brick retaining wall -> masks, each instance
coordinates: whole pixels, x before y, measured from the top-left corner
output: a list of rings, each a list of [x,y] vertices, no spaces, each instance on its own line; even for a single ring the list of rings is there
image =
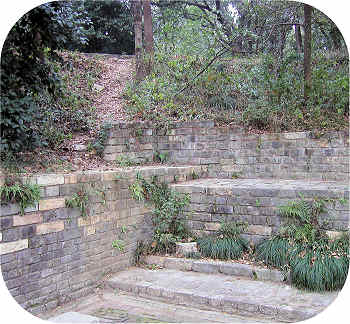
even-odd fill
[[[38,175],[26,180],[41,186],[41,199],[35,207],[27,208],[24,215],[19,215],[19,208],[17,204],[1,205],[0,224],[0,247],[1,267],[3,278],[11,294],[20,305],[33,314],[48,310],[68,301],[93,292],[106,274],[125,269],[131,265],[138,240],[150,239],[152,232],[151,211],[144,204],[134,200],[131,196],[128,187],[135,179],[137,171],[147,179],[156,174],[161,182],[184,181],[190,179],[193,172],[200,173],[201,167],[161,167],[143,167],[104,172],[86,172],[70,174],[60,174]],[[65,198],[69,198],[83,186],[89,195],[88,216],[82,217],[79,209],[65,208]],[[121,239],[125,244],[125,252],[112,247],[114,239]]]
[[[241,128],[215,127],[213,121],[174,122],[169,129],[162,128],[156,129],[148,122],[135,122],[131,123],[119,122],[114,124],[105,147],[104,156],[105,160],[114,160],[119,156],[127,156],[136,161],[144,162],[152,160],[156,152],[168,154],[168,163],[199,165],[209,165],[211,177],[229,178],[237,176],[248,178],[267,178],[272,177],[286,179],[308,179],[349,181],[349,133],[344,131],[331,131],[320,134],[312,131],[302,132],[275,133],[258,135],[245,133]]]

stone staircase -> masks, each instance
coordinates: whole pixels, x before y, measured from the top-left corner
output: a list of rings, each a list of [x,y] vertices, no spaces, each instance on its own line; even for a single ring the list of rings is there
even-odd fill
[[[160,301],[176,305],[188,306],[199,309],[219,312],[256,319],[256,323],[267,321],[274,322],[294,322],[303,320],[313,317],[325,309],[337,297],[337,293],[313,293],[301,291],[281,282],[253,280],[243,276],[229,275],[218,273],[208,273],[170,269],[166,268],[153,270],[133,267],[121,272],[109,279],[106,283],[107,287],[114,290],[117,295],[120,291],[147,299]]]
[[[327,293],[315,293],[302,291],[291,287],[283,274],[279,271],[231,262],[197,260],[151,256],[145,259],[148,268],[131,268],[116,275],[107,281],[107,287],[144,298],[173,304],[226,313],[266,321],[294,322],[311,318],[325,309],[337,296],[337,292]],[[333,181],[270,179],[226,179],[204,178],[177,183],[170,185],[177,191],[190,194],[191,201],[187,211],[189,215],[189,226],[198,235],[210,234],[218,230],[221,222],[235,221],[239,220],[248,222],[248,230],[245,236],[254,244],[276,232],[282,221],[277,208],[292,200],[302,197],[306,199],[315,198],[336,198],[335,202],[328,205],[329,213],[321,216],[329,220],[327,234],[334,237],[349,226],[349,206],[340,202],[344,199],[348,199],[349,189],[347,184]]]

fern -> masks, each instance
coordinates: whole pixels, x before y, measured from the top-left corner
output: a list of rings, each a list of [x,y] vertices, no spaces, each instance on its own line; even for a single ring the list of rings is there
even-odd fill
[[[6,183],[0,187],[0,195],[2,204],[11,203],[18,203],[20,209],[20,213],[23,215],[26,208],[35,205],[35,203],[39,201],[40,197],[40,187],[35,184],[26,184],[16,183],[10,184]]]

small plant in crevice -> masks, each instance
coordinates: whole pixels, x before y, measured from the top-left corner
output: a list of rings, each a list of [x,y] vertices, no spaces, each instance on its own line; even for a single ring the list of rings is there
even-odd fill
[[[327,211],[326,204],[331,202],[335,203],[336,199],[325,199],[315,198],[311,201],[307,201],[301,196],[300,200],[292,201],[279,208],[281,214],[285,219],[285,223],[278,233],[271,238],[260,243],[255,250],[255,255],[257,259],[262,261],[267,265],[274,266],[285,271],[290,271],[290,275],[291,283],[297,287],[313,291],[330,291],[342,288],[346,279],[349,267],[349,232],[345,232],[340,238],[332,239],[327,236],[325,231],[322,226],[326,223],[320,221],[320,215]]]
[[[125,242],[123,240],[117,239],[112,242],[112,247],[115,248],[121,252],[125,252]]]
[[[102,156],[105,146],[110,130],[113,126],[112,124],[108,123],[104,123],[101,127],[94,142],[90,144],[90,147],[95,150],[97,155]]]
[[[155,151],[153,155],[153,161],[156,162],[161,162],[159,163],[163,164],[167,162],[169,158],[169,154],[168,152],[164,152],[162,153],[158,151]]]
[[[79,208],[81,213],[82,218],[87,216],[87,212],[88,202],[89,200],[88,195],[84,188],[81,188],[78,192],[73,194],[71,198],[66,198],[65,203],[66,207],[73,208]]]
[[[20,206],[20,214],[23,215],[26,208],[31,206],[35,206],[35,203],[39,202],[40,196],[40,187],[36,184],[30,184],[28,183],[24,184],[17,182],[13,180],[7,179],[4,185],[0,186],[0,190],[1,204],[16,203]]]
[[[234,172],[231,174],[231,178],[234,179],[236,179],[241,178],[242,174],[239,172]]]
[[[208,257],[215,259],[221,259],[226,260],[233,259],[237,259],[241,257],[243,253],[249,251],[249,242],[240,235],[245,231],[247,227],[247,223],[241,222],[231,222],[229,223],[222,223],[220,228],[216,235],[208,236],[203,237],[197,240],[197,244],[199,250],[203,256]]]
[[[139,162],[131,158],[127,155],[120,155],[116,157],[115,162],[118,166],[122,167],[126,167],[135,166],[140,164]]]
[[[175,243],[190,238],[191,234],[185,222],[185,218],[183,216],[185,207],[189,204],[190,200],[189,195],[179,193],[172,189],[165,183],[159,183],[156,177],[153,177],[151,181],[147,181],[138,173],[135,183],[134,183],[128,187],[134,199],[141,201],[144,201],[153,205],[153,218],[154,232],[151,246],[151,252],[171,253],[175,251]]]

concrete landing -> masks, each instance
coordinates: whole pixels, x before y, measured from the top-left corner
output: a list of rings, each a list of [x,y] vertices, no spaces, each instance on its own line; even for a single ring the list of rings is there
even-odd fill
[[[218,274],[208,274],[167,269],[157,270],[150,270],[138,268],[131,268],[126,271],[121,272],[106,282],[109,287],[132,293],[147,298],[152,298],[180,305],[185,305],[209,310],[222,311],[234,315],[258,317],[266,320],[292,322],[308,319],[316,315],[326,308],[337,296],[337,292],[327,293],[311,293],[295,289],[283,283],[256,281],[241,277],[235,277]]]

